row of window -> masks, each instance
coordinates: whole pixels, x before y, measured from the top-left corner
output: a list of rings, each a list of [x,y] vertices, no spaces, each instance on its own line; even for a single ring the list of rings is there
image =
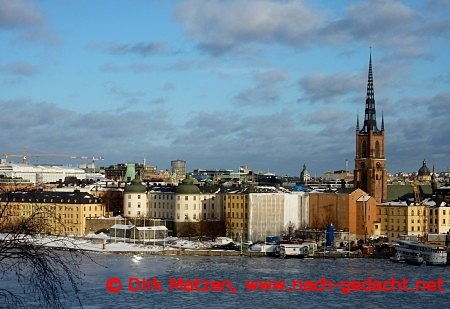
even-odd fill
[[[169,213],[165,212],[161,213],[162,212],[154,212],[154,218],[164,218],[169,219]],[[204,220],[211,219],[215,219],[215,214],[213,213],[209,214],[203,213],[203,218]],[[201,214],[193,214],[192,217],[193,220],[201,219],[202,218]],[[186,213],[184,217],[185,220],[189,220],[189,217],[187,213]],[[142,215],[141,211],[137,211],[136,214],[138,216]],[[130,216],[132,215],[131,211],[127,211],[128,215]],[[170,213],[170,219],[173,219],[173,215],[174,214]],[[177,219],[180,219],[180,215],[181,214],[177,213]]]
[[[430,209],[429,211],[429,215],[431,216],[436,215],[434,216],[438,216],[438,209]],[[405,209],[397,209],[397,215],[406,215]],[[413,217],[415,214],[416,213],[418,215],[422,215],[422,211],[421,210],[417,210],[417,212],[414,211],[416,210],[411,210],[410,212]],[[442,215],[446,215],[448,213],[450,216],[450,211],[448,212],[447,213],[445,209],[442,209]],[[423,215],[426,216],[427,212],[426,210],[423,210]],[[382,215],[382,209],[379,209],[379,215]],[[389,214],[388,213],[388,210],[386,210],[384,214],[385,215]],[[394,210],[391,210],[391,215],[394,215]]]
[[[228,209],[233,208],[239,208],[244,209],[244,204],[246,209],[247,207],[248,209],[248,205],[247,203],[243,204],[245,203],[228,203]]]
[[[243,224],[242,222],[240,223],[236,223],[235,225],[235,222],[232,222],[231,225],[232,228],[236,227],[245,228],[243,227],[247,228],[247,223]]]
[[[167,200],[173,200],[173,195],[169,195],[165,194],[158,195],[154,194],[153,197],[153,199],[161,199],[165,200],[167,196]],[[204,200],[205,200],[209,199],[214,200],[214,196],[207,196],[209,197],[204,196],[203,199]],[[183,199],[187,201],[191,199],[189,199],[189,195],[185,195]],[[197,200],[197,196],[195,195],[191,195],[193,201]],[[132,198],[132,194],[128,194],[128,199],[130,199]],[[137,199],[141,199],[141,195],[139,193],[137,196]],[[181,200],[181,196],[179,195],[177,195],[177,200]],[[201,198],[198,199],[201,200]]]
[[[436,218],[434,218],[434,220],[432,218],[430,218],[429,223],[431,224],[438,224],[438,219]],[[446,225],[446,220],[444,217],[442,220],[442,224]],[[411,223],[416,223],[415,220],[416,219],[411,219]],[[417,223],[421,223],[420,219],[417,219]],[[389,219],[385,218],[384,222],[388,222],[388,220]],[[391,223],[394,223],[394,219],[391,218]],[[406,223],[406,218],[405,220],[404,218],[402,223]],[[400,223],[400,219],[397,219],[397,223]],[[434,223],[432,222],[434,221]]]

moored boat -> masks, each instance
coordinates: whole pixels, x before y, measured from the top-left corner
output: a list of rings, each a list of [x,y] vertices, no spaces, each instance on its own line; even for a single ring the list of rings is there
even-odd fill
[[[445,248],[436,245],[428,244],[421,243],[421,242],[405,240],[398,240],[397,255],[403,258],[408,263],[420,265],[420,264],[435,265],[447,265],[447,252]]]

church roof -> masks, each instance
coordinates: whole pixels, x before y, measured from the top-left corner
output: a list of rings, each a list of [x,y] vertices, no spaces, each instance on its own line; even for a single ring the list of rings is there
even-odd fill
[[[403,200],[414,199],[414,194],[413,189],[411,185],[393,184],[388,184],[387,188],[388,192],[387,200],[390,201],[399,200],[397,199]],[[418,187],[420,193],[421,199],[428,198],[426,197],[431,197],[432,193],[432,189],[431,185],[427,184],[419,184]]]
[[[310,176],[310,174],[308,170],[307,169],[306,164],[303,165],[303,170],[301,171],[300,176],[302,178],[306,176]]]
[[[424,159],[422,167],[420,168],[418,172],[418,176],[429,176],[431,173],[429,169],[426,164],[426,162]]]

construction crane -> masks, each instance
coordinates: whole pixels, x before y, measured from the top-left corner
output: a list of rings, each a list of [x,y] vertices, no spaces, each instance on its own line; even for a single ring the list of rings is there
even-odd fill
[[[102,156],[95,156],[91,157],[82,157],[83,159],[87,159],[91,160],[91,165],[86,165],[83,167],[82,167],[81,163],[79,167],[83,169],[87,170],[87,168],[92,169],[92,170],[94,173],[96,169],[95,165],[95,161],[102,160],[104,160],[104,157]]]
[[[415,205],[420,205],[421,203],[420,193],[419,191],[418,184],[416,182],[412,182],[411,185],[413,190],[414,196],[414,201]]]
[[[9,157],[22,157],[22,161],[23,165],[28,163],[27,159],[30,157],[37,157],[35,158],[44,157],[57,157],[61,158],[80,159],[89,159],[93,162],[96,160],[102,160],[105,158],[102,156],[98,156],[94,157],[84,156],[69,154],[46,153],[45,153],[27,153],[25,147],[22,154],[16,154],[4,153],[2,158],[6,159]]]

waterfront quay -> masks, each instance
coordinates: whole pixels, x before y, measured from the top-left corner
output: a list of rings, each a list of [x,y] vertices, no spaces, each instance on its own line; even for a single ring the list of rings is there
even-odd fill
[[[253,251],[244,251],[242,252],[234,250],[194,249],[164,249],[166,250],[144,251],[137,251],[133,252],[127,251],[114,251],[113,253],[125,254],[154,255],[160,255],[167,256],[171,255],[180,256],[216,256],[221,257],[234,256],[257,257],[273,257],[280,258],[273,254],[269,254],[265,252]],[[330,259],[343,258],[389,258],[386,256],[377,255],[369,254],[363,254],[360,252],[336,252],[328,253],[318,252],[302,258],[326,258]],[[298,257],[290,257],[293,259],[298,259]]]

